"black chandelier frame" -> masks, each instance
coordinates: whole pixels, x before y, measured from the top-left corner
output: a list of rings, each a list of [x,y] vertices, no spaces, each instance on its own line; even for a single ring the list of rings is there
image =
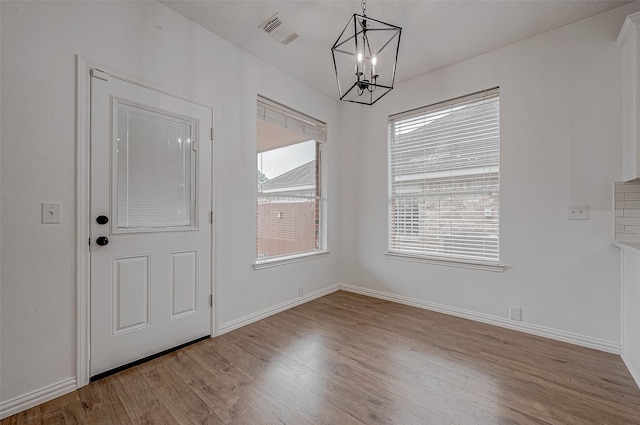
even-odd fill
[[[402,28],[396,25],[390,24],[367,16],[364,11],[364,5],[362,14],[354,13],[345,26],[331,49],[340,99],[349,102],[370,105],[375,103],[393,89],[394,85]],[[349,43],[355,43],[355,51],[358,52],[358,37],[362,36],[362,42],[369,51],[370,57],[375,57],[397,38],[395,49],[394,61],[391,74],[391,84],[380,84],[377,80],[379,76],[371,73],[371,79],[366,79],[366,75],[360,71],[356,61],[356,69],[354,82],[348,89],[343,92],[340,80],[340,76],[336,59],[336,52],[357,58],[357,53],[351,51],[344,50],[344,46]],[[395,32],[372,56],[371,47],[366,36],[367,32],[378,32],[380,31],[390,31]],[[357,90],[358,98],[368,92],[367,100],[354,100],[346,98],[353,90]],[[378,89],[386,90],[383,94],[374,99],[372,93]],[[373,22],[385,27],[386,28],[368,28],[366,24]],[[342,38],[348,30],[354,32],[349,37],[341,41]]]

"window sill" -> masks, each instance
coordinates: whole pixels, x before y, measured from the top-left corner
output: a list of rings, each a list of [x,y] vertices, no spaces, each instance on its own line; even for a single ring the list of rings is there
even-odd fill
[[[278,266],[288,264],[325,257],[329,255],[330,251],[315,251],[313,252],[293,255],[273,258],[265,260],[257,261],[252,266],[254,270],[259,270]]]
[[[434,257],[429,257],[415,256],[407,254],[403,254],[392,252],[386,252],[385,255],[388,259],[424,263],[431,264],[454,267],[466,268],[478,270],[483,270],[497,272],[504,272],[507,266],[500,264],[487,263],[459,260],[445,259]]]

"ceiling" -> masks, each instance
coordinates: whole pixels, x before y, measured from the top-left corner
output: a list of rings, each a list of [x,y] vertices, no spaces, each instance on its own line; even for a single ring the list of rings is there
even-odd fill
[[[386,1],[368,0],[367,5],[367,16],[403,27],[396,77],[396,83],[419,75],[534,36],[626,4],[631,1],[540,0],[485,1],[481,0],[462,1],[456,0],[433,1]],[[337,88],[330,49],[352,14],[361,12],[360,1],[270,1],[266,0],[252,1],[176,1],[160,0],[164,4],[187,18],[328,96],[337,98]],[[258,27],[277,12],[281,20],[295,29],[300,36],[288,45],[280,45]]]

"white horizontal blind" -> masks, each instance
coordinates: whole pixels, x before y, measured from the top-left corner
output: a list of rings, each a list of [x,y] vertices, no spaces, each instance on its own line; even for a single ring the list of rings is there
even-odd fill
[[[289,129],[305,136],[318,142],[322,142],[326,141],[326,124],[306,115],[290,109],[273,101],[259,96],[257,104],[257,119],[262,120],[281,127]]]
[[[117,112],[114,116],[116,133],[114,158],[116,172],[114,177],[116,213],[115,215],[116,231],[125,231],[137,229],[153,229],[193,227],[195,223],[196,154],[193,150],[193,138],[196,131],[196,123],[164,113],[149,110],[117,100],[115,100]]]
[[[496,88],[435,105],[391,116],[388,125],[389,252],[424,257],[431,257],[463,261],[497,263],[499,258],[499,159],[500,143],[499,90]]]

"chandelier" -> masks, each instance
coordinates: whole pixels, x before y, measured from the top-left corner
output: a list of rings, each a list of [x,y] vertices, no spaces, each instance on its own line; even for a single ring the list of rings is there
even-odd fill
[[[331,49],[336,75],[340,100],[371,105],[393,89],[400,39],[402,28],[366,16],[366,0],[361,0],[362,15],[354,14],[346,25]]]

